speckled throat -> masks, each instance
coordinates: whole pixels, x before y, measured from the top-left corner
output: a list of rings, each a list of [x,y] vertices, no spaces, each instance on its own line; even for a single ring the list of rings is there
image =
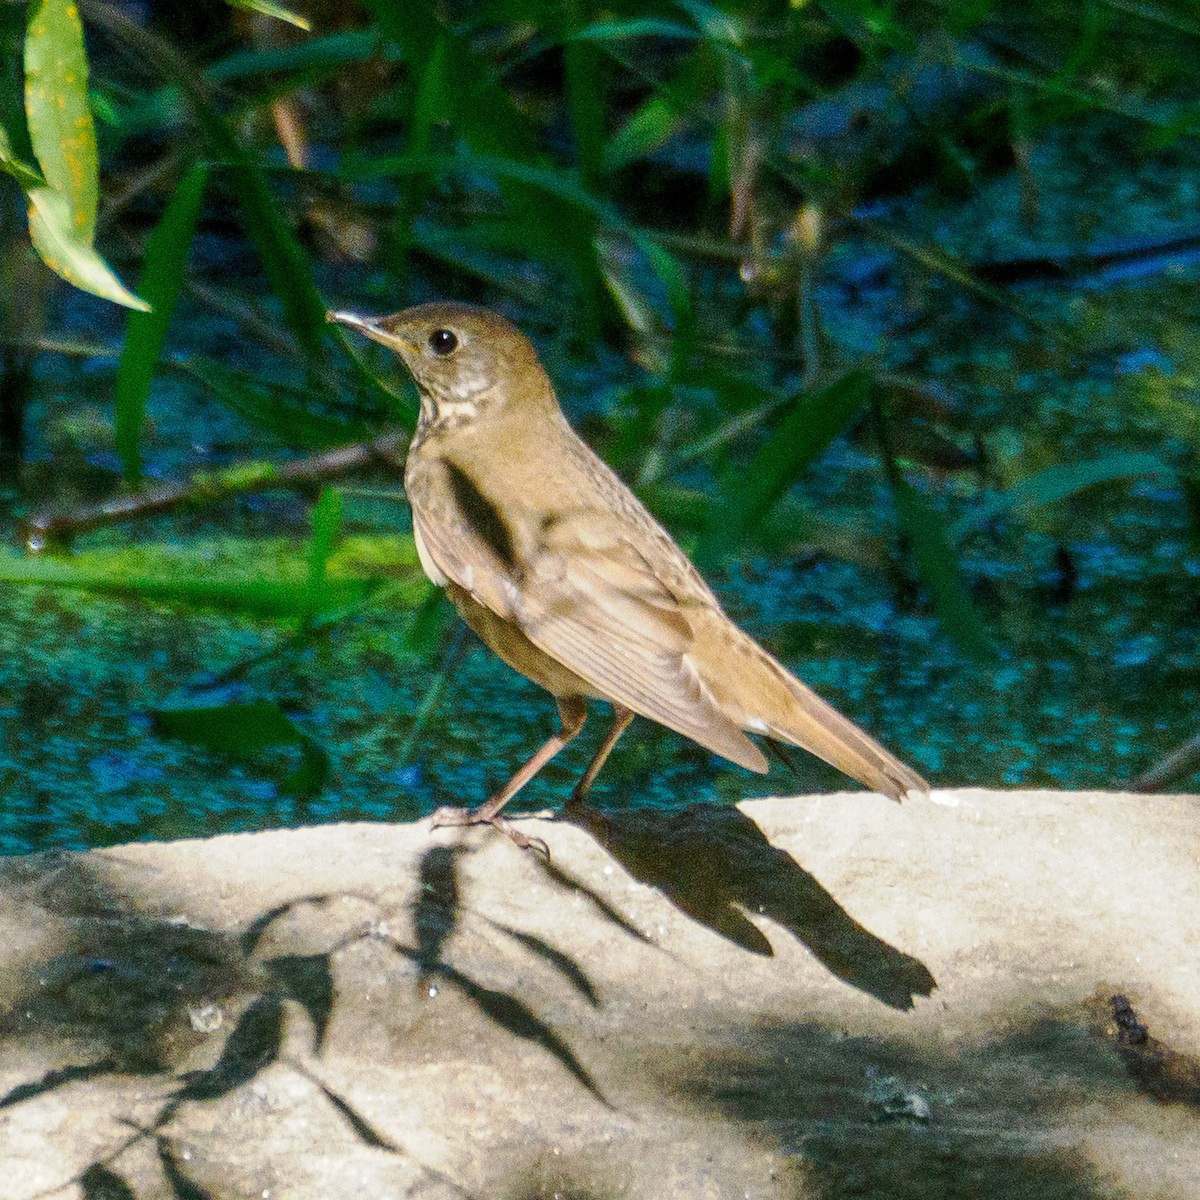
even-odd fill
[[[431,436],[438,436],[452,431],[476,420],[480,411],[479,396],[467,399],[446,394],[437,395],[423,385],[419,390],[420,396],[420,416],[412,443],[413,448],[418,447]]]

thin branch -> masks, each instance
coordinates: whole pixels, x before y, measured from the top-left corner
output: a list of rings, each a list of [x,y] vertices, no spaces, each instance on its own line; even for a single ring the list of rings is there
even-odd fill
[[[410,432],[402,430],[385,433],[370,441],[344,446],[279,465],[271,463],[242,464],[217,472],[202,472],[183,482],[167,483],[63,512],[44,510],[29,517],[24,526],[26,547],[35,553],[66,542],[80,533],[183,508],[195,507],[238,495],[282,488],[297,488],[379,464],[398,470],[403,466]]]

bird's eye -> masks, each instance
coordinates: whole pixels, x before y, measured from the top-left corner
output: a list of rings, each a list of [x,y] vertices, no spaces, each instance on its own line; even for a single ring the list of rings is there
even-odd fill
[[[439,356],[445,356],[451,354],[458,346],[458,340],[455,334],[447,329],[438,329],[429,335],[428,343],[433,352]]]

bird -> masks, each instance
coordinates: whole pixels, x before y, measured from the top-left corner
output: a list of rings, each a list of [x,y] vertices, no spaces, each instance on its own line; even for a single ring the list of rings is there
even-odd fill
[[[380,317],[332,310],[326,319],[358,332],[397,354],[416,383],[421,409],[405,464],[404,480],[418,557],[429,580],[446,591],[464,621],[499,658],[554,696],[561,726],[498,791],[478,807],[442,807],[433,814],[434,826],[493,825],[524,846],[533,843],[501,819],[502,809],[584,726],[590,700],[611,704],[612,725],[571,793],[571,803],[582,803],[618,740],[636,715],[648,718],[751,771],[764,773],[769,761],[750,735],[805,749],[872,790],[897,800],[930,792],[925,780],[807,686],[733,622],[687,555],[616,473],[572,430],[533,344],[513,323],[489,309],[458,302],[432,302]]]

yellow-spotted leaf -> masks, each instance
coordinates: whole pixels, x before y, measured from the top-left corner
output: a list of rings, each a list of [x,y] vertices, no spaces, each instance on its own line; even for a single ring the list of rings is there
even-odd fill
[[[79,13],[73,0],[35,0],[29,5],[24,53],[26,117],[31,144],[47,184],[64,198],[69,208],[71,240],[89,247],[94,238],[98,193],[98,165],[95,130],[87,92],[88,68]]]
[[[308,19],[288,8],[265,0],[227,0],[229,7],[250,11],[288,23],[306,32],[311,31],[312,26]]]
[[[125,287],[91,245],[73,238],[71,210],[67,198],[50,188],[41,186],[26,193],[31,240],[36,250],[48,267],[74,286],[100,297],[139,311],[149,311],[149,305]]]

